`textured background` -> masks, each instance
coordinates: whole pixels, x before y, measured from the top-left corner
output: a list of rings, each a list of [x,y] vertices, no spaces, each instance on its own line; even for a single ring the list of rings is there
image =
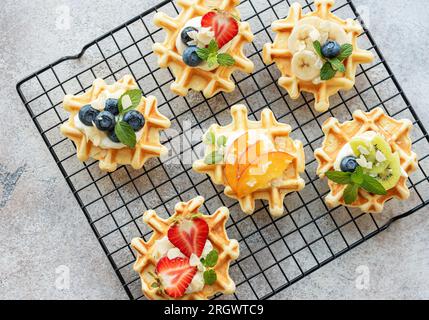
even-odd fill
[[[0,227],[0,299],[124,299],[126,296],[82,213],[16,93],[15,84],[25,76],[62,56],[78,53],[81,47],[93,39],[157,3],[159,1],[61,0],[3,0],[0,15],[0,90],[3,102],[0,111]],[[395,224],[389,229],[279,294],[276,298],[395,298],[429,298],[429,223],[427,217],[429,209],[425,209]],[[429,42],[426,32],[429,28],[427,0],[404,1],[398,0],[355,0],[355,4],[361,9],[375,39],[425,125],[429,126],[429,117],[426,110],[429,99],[429,80],[427,76],[429,53],[427,46]],[[55,287],[56,269],[64,264],[71,269],[71,288],[62,292]],[[356,269],[361,264],[370,268],[371,280],[369,290],[358,290],[355,285]],[[70,30],[60,30],[56,26],[58,11],[68,5],[72,17]]]

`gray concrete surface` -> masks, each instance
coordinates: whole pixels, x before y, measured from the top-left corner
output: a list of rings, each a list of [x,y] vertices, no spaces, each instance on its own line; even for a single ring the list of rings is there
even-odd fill
[[[0,13],[0,89],[2,100],[0,111],[1,136],[0,141],[0,299],[126,299],[125,294],[82,213],[16,93],[14,84],[24,76],[62,56],[78,52],[85,43],[159,2],[133,0],[112,2],[107,0],[88,1],[54,0],[4,0]],[[320,298],[374,299],[429,298],[429,224],[427,216],[429,209],[425,209],[395,224],[391,228],[274,297],[290,299]],[[371,31],[402,86],[426,126],[429,126],[427,107],[429,99],[429,80],[427,76],[429,53],[428,49],[429,11],[426,0],[403,1],[399,0],[355,0],[356,5],[364,11]],[[370,287],[359,291],[355,285],[356,267],[366,264],[370,271]],[[72,19],[70,30],[59,30],[55,27],[60,6],[69,6]],[[70,289],[60,291],[55,284],[63,265],[70,269]]]

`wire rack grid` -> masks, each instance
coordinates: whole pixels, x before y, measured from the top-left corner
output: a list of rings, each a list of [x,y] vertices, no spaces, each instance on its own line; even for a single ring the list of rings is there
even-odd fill
[[[238,88],[231,94],[219,94],[209,100],[194,92],[185,97],[174,96],[169,89],[173,77],[169,69],[160,69],[151,48],[154,42],[162,41],[165,34],[151,23],[155,12],[179,13],[179,7],[171,0],[166,0],[87,45],[79,55],[63,58],[21,81],[17,86],[21,98],[60,170],[65,178],[130,299],[143,299],[139,277],[132,269],[136,254],[130,248],[130,239],[140,236],[147,240],[152,232],[142,223],[142,213],[148,209],[155,209],[161,216],[168,217],[178,201],[186,201],[197,195],[203,195],[206,199],[204,211],[211,214],[220,206],[227,206],[232,214],[227,229],[230,237],[239,240],[242,255],[231,266],[230,272],[237,285],[237,292],[232,296],[217,296],[218,299],[267,299],[387,228],[392,222],[415,212],[428,204],[429,140],[427,133],[368,31],[359,38],[360,46],[373,52],[377,59],[372,64],[359,67],[354,89],[331,97],[331,109],[318,115],[312,108],[313,98],[305,94],[294,102],[276,82],[280,75],[275,65],[265,65],[262,60],[262,48],[265,43],[272,42],[274,35],[270,29],[272,21],[286,17],[291,2],[283,0],[255,1],[245,0],[238,6],[243,18],[251,24],[256,40],[246,48],[247,55],[255,64],[255,72],[249,75],[236,73],[234,77]],[[212,123],[227,124],[230,120],[229,108],[238,102],[249,106],[249,117],[258,119],[263,108],[269,107],[280,121],[288,123],[293,127],[292,137],[303,141],[307,160],[305,173],[306,187],[302,192],[289,194],[283,203],[287,214],[277,220],[270,216],[266,203],[259,201],[254,215],[248,216],[241,212],[237,203],[222,195],[222,188],[214,185],[208,177],[192,172],[192,161],[183,161],[187,155],[196,158],[202,152],[201,136],[186,135],[189,130],[206,130]],[[329,116],[336,116],[340,121],[349,120],[354,109],[370,110],[380,106],[392,117],[412,119],[414,126],[412,137],[415,150],[419,152],[419,169],[409,178],[410,200],[401,202],[394,200],[387,203],[383,214],[373,215],[341,207],[329,209],[322,199],[328,192],[327,182],[318,179],[316,172],[317,165],[313,152],[323,141],[321,125]],[[60,135],[59,126],[69,118],[62,108],[62,100],[65,94],[78,94],[87,90],[95,78],[102,78],[114,82],[126,74],[132,74],[145,94],[158,97],[160,111],[171,119],[175,134],[162,133],[162,141],[172,152],[163,159],[153,159],[139,172],[124,166],[112,173],[102,173],[95,161],[80,163],[77,159],[74,144]],[[339,17],[360,19],[354,4],[348,0],[337,1],[334,11]],[[306,12],[314,9],[313,2],[300,0]]]

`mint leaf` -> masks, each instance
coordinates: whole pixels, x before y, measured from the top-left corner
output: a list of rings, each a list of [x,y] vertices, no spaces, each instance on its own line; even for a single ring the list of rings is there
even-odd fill
[[[330,171],[325,174],[328,179],[336,183],[344,185],[346,184],[350,184],[352,182],[351,177],[351,173],[347,172],[334,171]]]
[[[140,103],[142,98],[142,94],[141,90],[137,89],[133,89],[135,90],[130,90],[126,92],[119,98],[118,103],[118,107],[120,114],[122,114],[138,107]],[[124,98],[126,99],[127,95],[129,98],[130,103],[131,101],[131,105],[125,105],[124,107]]]
[[[215,40],[211,40],[211,41],[208,46],[209,53],[216,53],[216,55],[219,49],[217,42]]]
[[[341,61],[343,61],[350,56],[353,52],[353,46],[350,44],[343,44],[341,47],[341,49],[340,54],[336,57]]]
[[[374,194],[379,195],[386,195],[387,193],[386,189],[374,178],[368,175],[363,175],[363,182],[361,185],[362,188],[367,191]]]
[[[214,145],[216,143],[215,134],[211,131],[209,132],[205,135],[204,143],[210,145]]]
[[[115,127],[115,133],[118,138],[120,142],[131,148],[135,148],[136,142],[136,135],[132,127],[127,123],[123,121],[118,121]]]
[[[208,58],[207,61],[209,68],[210,68],[217,64],[217,53],[210,53]]]
[[[313,45],[316,52],[319,56],[319,57],[324,58],[322,53],[322,49],[321,44],[317,39],[314,43],[313,41]]]
[[[212,269],[205,271],[203,275],[205,283],[205,284],[209,285],[213,285],[216,281],[217,280],[217,276],[216,272]]]
[[[350,184],[352,185],[348,185],[343,194],[344,200],[346,204],[351,204],[357,199],[359,186],[355,184]]]
[[[197,50],[197,54],[199,58],[205,61],[207,60],[210,54],[210,52],[208,48],[200,48]]]
[[[363,183],[364,179],[364,177],[363,168],[359,166],[360,167],[357,167],[355,171],[351,176],[351,180],[354,184],[361,185]]]
[[[220,136],[217,140],[217,145],[220,147],[225,147],[227,142],[227,140],[226,136]]]
[[[222,154],[217,151],[213,151],[213,152],[206,156],[204,162],[209,165],[217,164],[222,162],[224,157],[223,158],[223,154]]]
[[[218,260],[218,254],[217,250],[212,250],[206,257],[202,262],[205,267],[213,267],[217,264]]]
[[[235,62],[234,58],[230,55],[225,53],[222,53],[217,55],[217,63],[222,66],[232,66],[236,63]]]
[[[335,59],[329,59],[329,61],[332,67],[335,71],[344,72],[345,72],[345,68],[343,63],[337,58],[333,58]]]
[[[335,76],[336,72],[333,68],[330,62],[326,62],[323,66],[321,70],[321,72],[320,77],[321,75],[321,80],[325,80],[324,81],[332,79]]]

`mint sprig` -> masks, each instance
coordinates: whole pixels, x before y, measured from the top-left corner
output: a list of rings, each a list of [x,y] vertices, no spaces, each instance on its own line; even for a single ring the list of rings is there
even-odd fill
[[[226,53],[219,53],[219,48],[217,43],[215,40],[211,40],[211,41],[207,47],[208,48],[198,48],[197,53],[197,54],[201,60],[207,61],[209,68],[210,68],[218,64],[221,66],[231,66],[235,64],[235,62],[234,58],[230,55]]]
[[[127,123],[123,121],[120,121],[116,123],[115,128],[115,133],[119,140],[121,142],[131,148],[135,148],[136,142],[136,135],[132,127]]]
[[[202,262],[203,266],[207,268],[203,275],[205,283],[205,284],[210,285],[214,284],[215,283],[217,279],[217,275],[214,269],[208,269],[210,268],[214,268],[216,265],[218,261],[219,256],[217,250],[212,250],[206,257],[201,259],[201,264]]]
[[[353,173],[349,172],[332,171],[326,172],[326,177],[330,180],[338,184],[347,186],[343,194],[344,200],[346,204],[351,204],[356,201],[358,195],[358,191],[360,188],[365,190],[370,193],[377,195],[387,195],[387,190],[376,179],[364,173],[363,168],[358,166]]]
[[[216,282],[217,278],[217,276],[216,272],[212,269],[205,271],[203,275],[205,284],[208,285],[212,285]]]
[[[118,103],[118,107],[120,114],[123,114],[131,110],[135,109],[139,106],[142,96],[142,91],[138,89],[133,89],[135,90],[130,90],[126,92],[119,98]],[[125,105],[123,104],[127,101],[131,101],[131,105]]]
[[[210,145],[215,149],[207,155],[204,160],[205,163],[209,165],[219,164],[219,163],[223,162],[224,158],[224,149],[226,145],[227,141],[227,137],[222,135],[223,136],[219,136],[216,140],[216,137],[213,131],[209,131],[205,136],[204,139],[204,143],[208,145]]]
[[[116,135],[120,142],[127,146],[131,148],[135,148],[137,141],[136,134],[133,129],[129,124],[122,120],[124,115],[128,112],[137,108],[140,104],[142,97],[142,91],[138,89],[134,89],[125,92],[118,100],[118,107],[119,113],[118,120],[115,126],[114,130]]]
[[[315,41],[313,44],[315,51],[322,60],[324,64],[321,70],[320,76],[321,80],[326,81],[334,78],[337,72],[341,72],[342,73],[346,71],[345,67],[343,62],[353,53],[353,46],[350,44],[343,44],[340,51],[339,55],[335,58],[329,59],[323,56],[322,51],[322,46],[319,41]]]

